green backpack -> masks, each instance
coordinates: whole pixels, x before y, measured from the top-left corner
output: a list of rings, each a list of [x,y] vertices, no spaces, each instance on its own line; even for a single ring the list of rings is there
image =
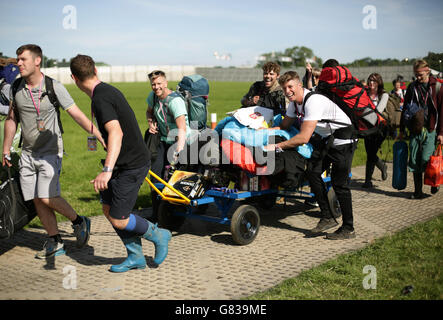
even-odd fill
[[[191,128],[194,129],[202,130],[206,128],[207,118],[207,109],[209,90],[209,85],[208,80],[200,75],[195,74],[195,75],[186,76],[178,83],[176,92],[184,99],[187,108],[188,114],[188,118]],[[197,122],[197,128],[193,126],[192,122]]]
[[[191,129],[197,129],[200,131],[207,127],[207,110],[209,90],[209,84],[206,78],[196,74],[195,75],[185,76],[178,84],[175,93],[184,100],[187,110],[189,124]],[[164,105],[168,114],[172,116],[168,107],[168,100]],[[154,97],[153,105],[155,106],[158,102],[158,97],[154,94],[153,99]],[[194,125],[197,124],[197,127]]]

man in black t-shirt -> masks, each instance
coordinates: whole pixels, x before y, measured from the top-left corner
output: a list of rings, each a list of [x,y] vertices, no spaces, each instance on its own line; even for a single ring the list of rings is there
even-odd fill
[[[77,86],[91,98],[92,113],[96,118],[99,129],[106,143],[107,154],[102,172],[92,181],[96,192],[100,192],[101,200],[104,214],[111,223],[124,244],[129,257],[121,264],[111,266],[110,271],[115,272],[125,272],[131,269],[144,269],[147,265],[142,251],[141,236],[155,244],[155,255],[154,262],[158,265],[162,263],[168,254],[168,243],[172,237],[170,231],[158,227],[142,217],[131,213],[137,199],[139,189],[147,174],[150,166],[150,158],[134,113],[123,94],[116,88],[99,80],[93,59],[84,55],[78,55],[71,60],[70,66],[73,78]]]

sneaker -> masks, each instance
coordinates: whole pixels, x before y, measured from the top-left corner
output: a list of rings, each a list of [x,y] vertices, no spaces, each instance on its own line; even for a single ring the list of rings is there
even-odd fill
[[[334,227],[338,225],[338,223],[332,218],[321,218],[319,222],[316,227],[310,230],[311,233],[316,234],[314,233],[319,233],[326,230]]]
[[[362,186],[362,188],[368,188],[366,189],[373,188],[373,185],[371,181],[367,182],[365,182]]]
[[[387,170],[387,166],[383,161],[383,166],[381,170],[382,175],[382,179],[383,181],[387,180],[388,176]]]
[[[90,225],[91,223],[89,218],[82,216],[83,221],[81,224],[75,225],[72,226],[74,230],[74,235],[76,236],[77,240],[76,247],[80,248],[84,247],[88,242],[90,234]]]
[[[326,239],[333,240],[340,240],[351,239],[356,237],[355,232],[354,230],[351,231],[345,228],[341,227],[338,229],[333,233],[329,233],[326,235]]]
[[[50,238],[44,243],[43,248],[43,250],[39,251],[35,256],[35,258],[39,259],[43,259],[54,256],[58,256],[61,255],[66,254],[65,247],[64,243],[60,243],[51,238]]]
[[[409,199],[416,199],[418,200],[423,199],[429,197],[429,195],[422,192],[420,193],[415,193],[415,192],[409,196]]]
[[[319,206],[318,202],[314,199],[313,198],[311,199],[307,199],[305,200],[305,204],[308,205],[315,207],[319,207]]]
[[[435,194],[439,191],[440,187],[440,186],[436,187],[431,187],[431,194]]]

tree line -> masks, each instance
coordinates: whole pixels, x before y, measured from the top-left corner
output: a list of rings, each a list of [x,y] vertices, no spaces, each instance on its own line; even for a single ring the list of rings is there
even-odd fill
[[[43,55],[42,63],[41,67],[43,68],[60,67],[69,67],[70,65],[70,60],[67,60],[64,58],[61,60],[50,58],[46,57],[48,56]],[[96,66],[109,66],[109,64],[102,62],[96,62]],[[0,58],[9,58],[11,57],[4,56],[2,52],[0,52]]]
[[[283,68],[300,67],[304,67],[308,61],[311,65],[321,67],[323,63],[322,59],[314,54],[313,50],[304,46],[294,46],[294,47],[286,49],[282,51],[276,51],[265,53],[258,57],[257,67],[261,68],[266,61],[277,61]],[[366,57],[361,59],[357,59],[349,63],[345,63],[343,64],[349,67],[369,67],[392,66],[411,65],[419,58],[404,58],[400,59],[394,58],[378,59],[374,59],[370,57]],[[427,61],[431,68],[435,70],[442,71],[443,53],[428,52],[427,56],[422,58]]]

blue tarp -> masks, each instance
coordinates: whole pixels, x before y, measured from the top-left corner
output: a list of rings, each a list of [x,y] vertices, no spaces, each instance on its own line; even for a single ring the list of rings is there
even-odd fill
[[[263,147],[267,145],[270,137],[273,136],[280,136],[288,140],[300,132],[294,127],[292,127],[288,130],[265,130],[267,129],[259,130],[252,129],[243,125],[237,120],[231,116],[223,119],[218,123],[215,129],[222,137],[241,144],[245,146],[258,147]],[[311,157],[312,151],[312,146],[310,143],[303,145],[296,148],[299,153],[304,157],[308,159]],[[282,120],[281,114],[274,117],[274,126],[279,126]]]

